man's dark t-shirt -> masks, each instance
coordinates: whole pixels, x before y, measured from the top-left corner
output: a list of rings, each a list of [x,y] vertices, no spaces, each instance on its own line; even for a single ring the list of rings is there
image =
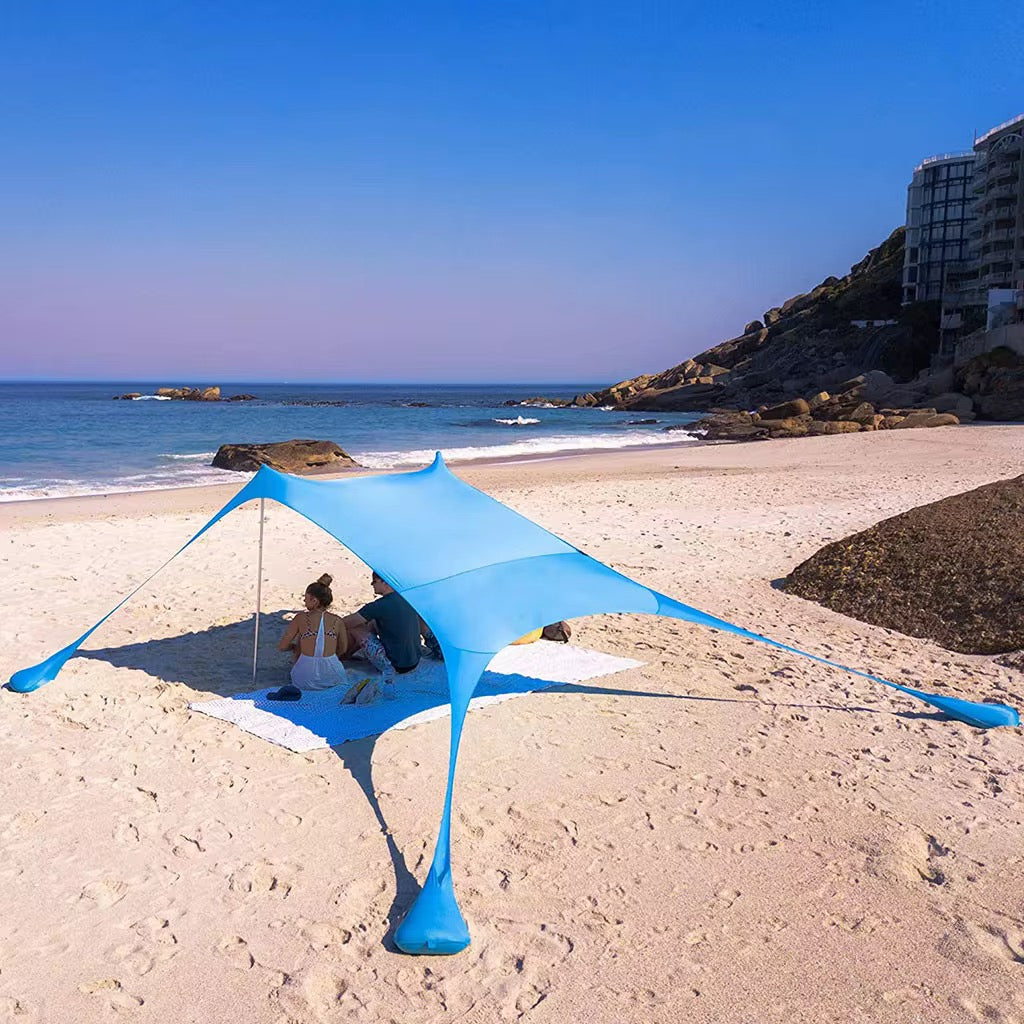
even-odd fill
[[[358,612],[366,621],[376,621],[378,634],[389,659],[397,670],[407,670],[417,665],[420,657],[420,631],[418,614],[400,594],[393,592],[361,607]]]

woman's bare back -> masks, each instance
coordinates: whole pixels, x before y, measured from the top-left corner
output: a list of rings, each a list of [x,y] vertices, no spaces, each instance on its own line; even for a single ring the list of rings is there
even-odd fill
[[[318,629],[320,624],[320,613],[300,612],[293,621],[297,627],[297,640],[300,653],[309,656],[314,656]],[[323,612],[324,626],[324,642],[323,655],[329,657],[334,656],[340,648],[343,652],[347,647],[347,636],[345,628],[340,617],[329,612]]]

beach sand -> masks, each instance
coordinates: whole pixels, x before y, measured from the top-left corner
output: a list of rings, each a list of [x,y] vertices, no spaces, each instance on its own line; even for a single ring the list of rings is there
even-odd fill
[[[870,682],[758,644],[665,619],[613,615],[575,622],[575,643],[646,662],[645,667],[596,681],[597,693],[536,693],[469,716],[457,777],[453,853],[456,891],[474,939],[468,951],[449,959],[400,956],[388,937],[427,869],[441,808],[448,747],[447,719],[309,755],[294,755],[187,709],[190,701],[249,689],[258,512],[253,504],[234,513],[163,572],[96,634],[56,680],[30,696],[0,692],[3,771],[0,789],[0,1021],[390,1021],[797,1022],[1024,1021],[1024,750],[1020,728],[978,732]],[[771,583],[823,545],[903,510],[1023,471],[1024,426],[977,426],[581,456],[459,469],[459,474],[627,575],[717,615],[822,656],[924,689],[1024,706],[1024,673],[846,618],[773,589]],[[231,489],[208,488],[0,506],[0,678],[65,646],[161,563],[230,495]],[[285,680],[286,659],[274,651],[280,625],[308,582],[329,570],[342,610],[370,598],[366,569],[337,543],[287,509],[267,508],[261,684]]]

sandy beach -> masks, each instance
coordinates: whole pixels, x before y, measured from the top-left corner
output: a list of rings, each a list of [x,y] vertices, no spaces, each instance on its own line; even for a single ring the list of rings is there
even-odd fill
[[[1020,729],[973,730],[868,681],[740,639],[649,617],[612,615],[574,622],[574,644],[644,661],[645,667],[596,681],[594,693],[538,693],[470,714],[459,763],[453,848],[456,891],[474,942],[455,958],[413,958],[396,953],[389,937],[426,872],[440,815],[449,739],[447,719],[310,754],[294,754],[188,710],[188,702],[249,690],[259,514],[254,503],[234,513],[165,570],[95,635],[56,680],[30,696],[0,692],[0,732],[6,763],[0,786],[0,1022],[237,1021],[252,1024],[325,1021],[754,1022],[1024,1022],[1024,751]],[[457,474],[626,574],[695,606],[792,645],[910,686],[1024,708],[1024,673],[840,616],[771,586],[824,544],[915,506],[1022,472],[1024,426],[988,425],[847,435],[745,445],[678,447],[464,467]],[[71,642],[176,550],[235,490],[214,487],[0,505],[0,679]],[[369,600],[368,574],[355,556],[290,510],[269,506],[266,520],[260,684],[284,681],[288,660],[274,650],[280,629],[310,580],[330,571],[340,610]]]

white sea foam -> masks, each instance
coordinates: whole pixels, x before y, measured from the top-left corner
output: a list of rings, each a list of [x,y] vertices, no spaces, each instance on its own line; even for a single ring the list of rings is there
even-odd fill
[[[208,464],[214,453],[168,453],[163,456],[165,468],[155,468],[150,471],[113,475],[97,480],[62,478],[33,479],[25,476],[0,477],[0,503],[17,501],[230,484],[242,485],[253,475],[214,468]],[[443,448],[444,458],[450,462],[462,462],[476,459],[511,459],[599,449],[619,449],[657,445],[688,444],[700,439],[699,433],[681,430],[668,433],[660,431],[639,431],[600,434],[556,435],[543,437],[519,435],[517,440],[504,444]],[[428,464],[434,459],[434,449],[364,452],[352,451],[353,458],[368,469],[410,468]]]
[[[500,459],[597,449],[617,449],[658,445],[693,443],[696,438],[688,432],[682,430],[670,432],[636,432],[625,434],[558,435],[543,437],[532,437],[500,445],[459,447],[442,449],[443,456],[448,463],[487,458]],[[432,462],[435,452],[432,448],[406,451],[351,452],[354,459],[367,468],[382,469],[421,466]]]
[[[521,426],[537,424],[542,421],[536,418],[524,417],[520,415],[513,419],[497,418],[492,422],[506,425],[517,426]]]
[[[182,487],[220,485],[236,482],[240,485],[250,479],[252,474],[216,469],[206,465],[198,466],[185,465],[166,470],[129,474],[97,480],[84,481],[79,479],[51,478],[32,482],[28,487],[23,477],[14,487],[15,480],[6,477],[0,484],[0,503],[18,501],[170,489]]]
[[[158,395],[140,395],[131,400],[136,401],[151,400],[162,401],[170,401],[172,400],[170,396]]]

